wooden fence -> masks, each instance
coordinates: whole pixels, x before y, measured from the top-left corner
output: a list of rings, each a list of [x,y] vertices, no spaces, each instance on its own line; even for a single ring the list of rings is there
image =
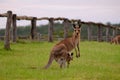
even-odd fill
[[[53,41],[53,29],[54,21],[60,20],[63,21],[64,29],[64,37],[65,39],[68,35],[68,27],[71,22],[75,22],[79,20],[71,19],[71,20],[67,18],[60,17],[56,18],[52,18],[51,16],[51,18],[45,17],[40,18],[28,16],[17,16],[17,14],[13,14],[13,12],[11,11],[7,11],[7,13],[0,14],[0,17],[7,17],[6,27],[5,34],[5,40],[4,38],[5,42],[4,45],[5,49],[10,49],[10,31],[11,25],[13,26],[13,30],[12,37],[13,35],[12,40],[14,42],[16,42],[17,35],[16,31],[17,33],[17,20],[30,20],[31,22],[31,38],[32,40],[36,39],[37,32],[36,31],[36,21],[41,20],[47,20],[49,21],[48,32],[48,41],[51,42]],[[119,27],[115,27],[110,25],[105,25],[101,23],[89,22],[87,22],[81,21],[82,24],[87,24],[88,26],[88,40],[91,40],[92,32],[91,25],[97,25],[98,27],[98,39],[96,40],[101,41],[102,39],[102,27],[105,27],[106,29],[106,41],[110,40],[109,39],[109,32],[110,28],[113,29],[113,36],[117,35],[116,34],[116,31],[119,30],[120,30],[120,29]]]

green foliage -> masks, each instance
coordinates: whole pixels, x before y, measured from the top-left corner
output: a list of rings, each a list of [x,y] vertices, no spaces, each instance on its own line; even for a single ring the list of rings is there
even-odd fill
[[[4,36],[5,34],[5,30],[4,29],[0,29],[0,36]]]
[[[55,36],[62,37],[63,37],[64,31],[63,27],[64,29],[63,25],[64,24],[62,24],[58,22],[59,23],[55,23],[53,27],[54,27],[53,35]],[[31,31],[31,26],[26,26],[24,27],[20,26],[18,27],[17,28],[17,35],[20,36],[29,36]],[[50,24],[45,24],[47,25],[43,25],[37,26],[37,33],[39,33],[46,36],[48,33],[48,25]],[[83,23],[82,27],[81,36],[82,39],[87,39],[87,33],[88,35],[87,28],[88,27],[90,26],[88,25],[84,25]],[[93,36],[97,36],[98,32],[96,31],[98,31],[98,27],[95,25],[90,25],[92,28],[92,34]],[[73,31],[72,25],[71,24],[68,28],[69,32],[68,30],[68,36],[71,36]],[[101,35],[105,36],[106,34],[106,28],[103,27],[102,30],[102,31],[103,34]],[[4,29],[1,29],[0,32],[0,36],[4,36],[4,31],[5,33]],[[120,24],[115,24],[107,23],[108,25],[119,26],[120,26]],[[112,37],[112,30],[111,28],[109,33]],[[120,34],[120,31],[118,31],[117,34]]]
[[[20,36],[26,36],[30,35],[31,29],[31,27],[29,26],[25,26],[27,27],[18,27],[17,30],[17,35]]]
[[[0,80],[119,80],[120,78],[120,45],[112,45],[108,43],[89,42],[87,42],[85,41],[80,43],[81,56],[80,58],[76,58],[75,55],[75,51],[74,53],[74,57],[73,62],[72,60],[69,68],[60,69],[58,64],[54,61],[48,70],[44,70],[43,67],[47,62],[49,57],[50,51],[52,48],[57,42],[50,43],[48,42],[42,42],[24,41],[19,41],[15,44],[16,43],[11,43],[11,50],[7,51],[3,48],[4,43],[0,41]]]

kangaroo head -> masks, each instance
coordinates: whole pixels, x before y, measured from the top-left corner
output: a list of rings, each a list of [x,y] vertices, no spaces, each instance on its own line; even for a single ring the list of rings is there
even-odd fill
[[[73,53],[68,53],[67,55],[67,59],[68,61],[73,60]]]
[[[80,35],[81,27],[81,21],[79,19],[76,25],[75,23],[73,24],[74,32],[73,34],[76,36]]]

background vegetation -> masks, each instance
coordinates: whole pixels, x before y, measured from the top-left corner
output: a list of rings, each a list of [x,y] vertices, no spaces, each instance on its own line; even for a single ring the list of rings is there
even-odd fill
[[[23,26],[25,27],[21,26],[17,27],[17,35],[20,36],[29,36],[30,35],[31,27],[30,25],[26,26]],[[54,26],[54,36],[61,37],[62,39],[63,35],[63,32],[64,34],[63,29],[63,24],[62,24],[58,22],[59,23],[55,23]],[[48,32],[48,24],[44,25],[37,26],[37,33],[39,33],[43,35],[43,36],[47,36]],[[88,25],[82,25],[82,29],[81,36],[82,39],[87,39],[87,33],[88,35],[87,30]],[[93,36],[97,36],[97,26],[93,25],[91,25],[92,29],[92,34]],[[69,35],[70,37],[73,31],[71,30],[73,30],[71,26],[72,26],[71,24],[69,28],[68,26],[69,30]],[[0,32],[0,36],[4,36],[4,31],[5,33],[4,29],[1,29]],[[106,33],[106,31],[105,33],[106,29],[107,28],[102,28],[103,34],[104,37]],[[107,24],[115,26],[119,26],[120,28],[120,24],[115,24],[107,23]],[[110,29],[110,33],[108,34],[112,35],[112,29]],[[120,31],[118,31],[117,34],[120,34]]]

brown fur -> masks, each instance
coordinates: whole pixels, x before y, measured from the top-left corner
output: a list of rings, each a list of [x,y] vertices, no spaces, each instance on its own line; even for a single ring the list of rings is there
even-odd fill
[[[67,67],[69,67],[70,61],[73,60],[73,53],[69,54],[69,52],[66,56],[66,58],[62,57],[58,58],[55,58],[56,62],[58,62],[60,64],[60,68],[66,67],[66,61],[67,63]]]
[[[73,53],[70,54],[69,53],[66,59],[67,63],[67,67],[69,67],[71,59],[72,61],[73,59]]]
[[[111,45],[112,43],[116,44],[120,44],[120,35],[118,35],[111,40]]]
[[[49,59],[47,65],[43,68],[47,69],[51,64],[53,60],[57,58],[60,59],[62,56],[65,60],[66,58],[68,53],[72,51],[74,49],[75,49],[76,55],[76,57],[80,57],[79,40],[80,42],[80,33],[81,27],[80,29],[81,25],[78,21],[79,24],[77,25],[73,24],[74,30],[73,36],[69,38],[67,38],[61,41],[55,45],[51,51]],[[78,49],[78,51],[76,50]],[[76,48],[77,46],[77,49]]]

